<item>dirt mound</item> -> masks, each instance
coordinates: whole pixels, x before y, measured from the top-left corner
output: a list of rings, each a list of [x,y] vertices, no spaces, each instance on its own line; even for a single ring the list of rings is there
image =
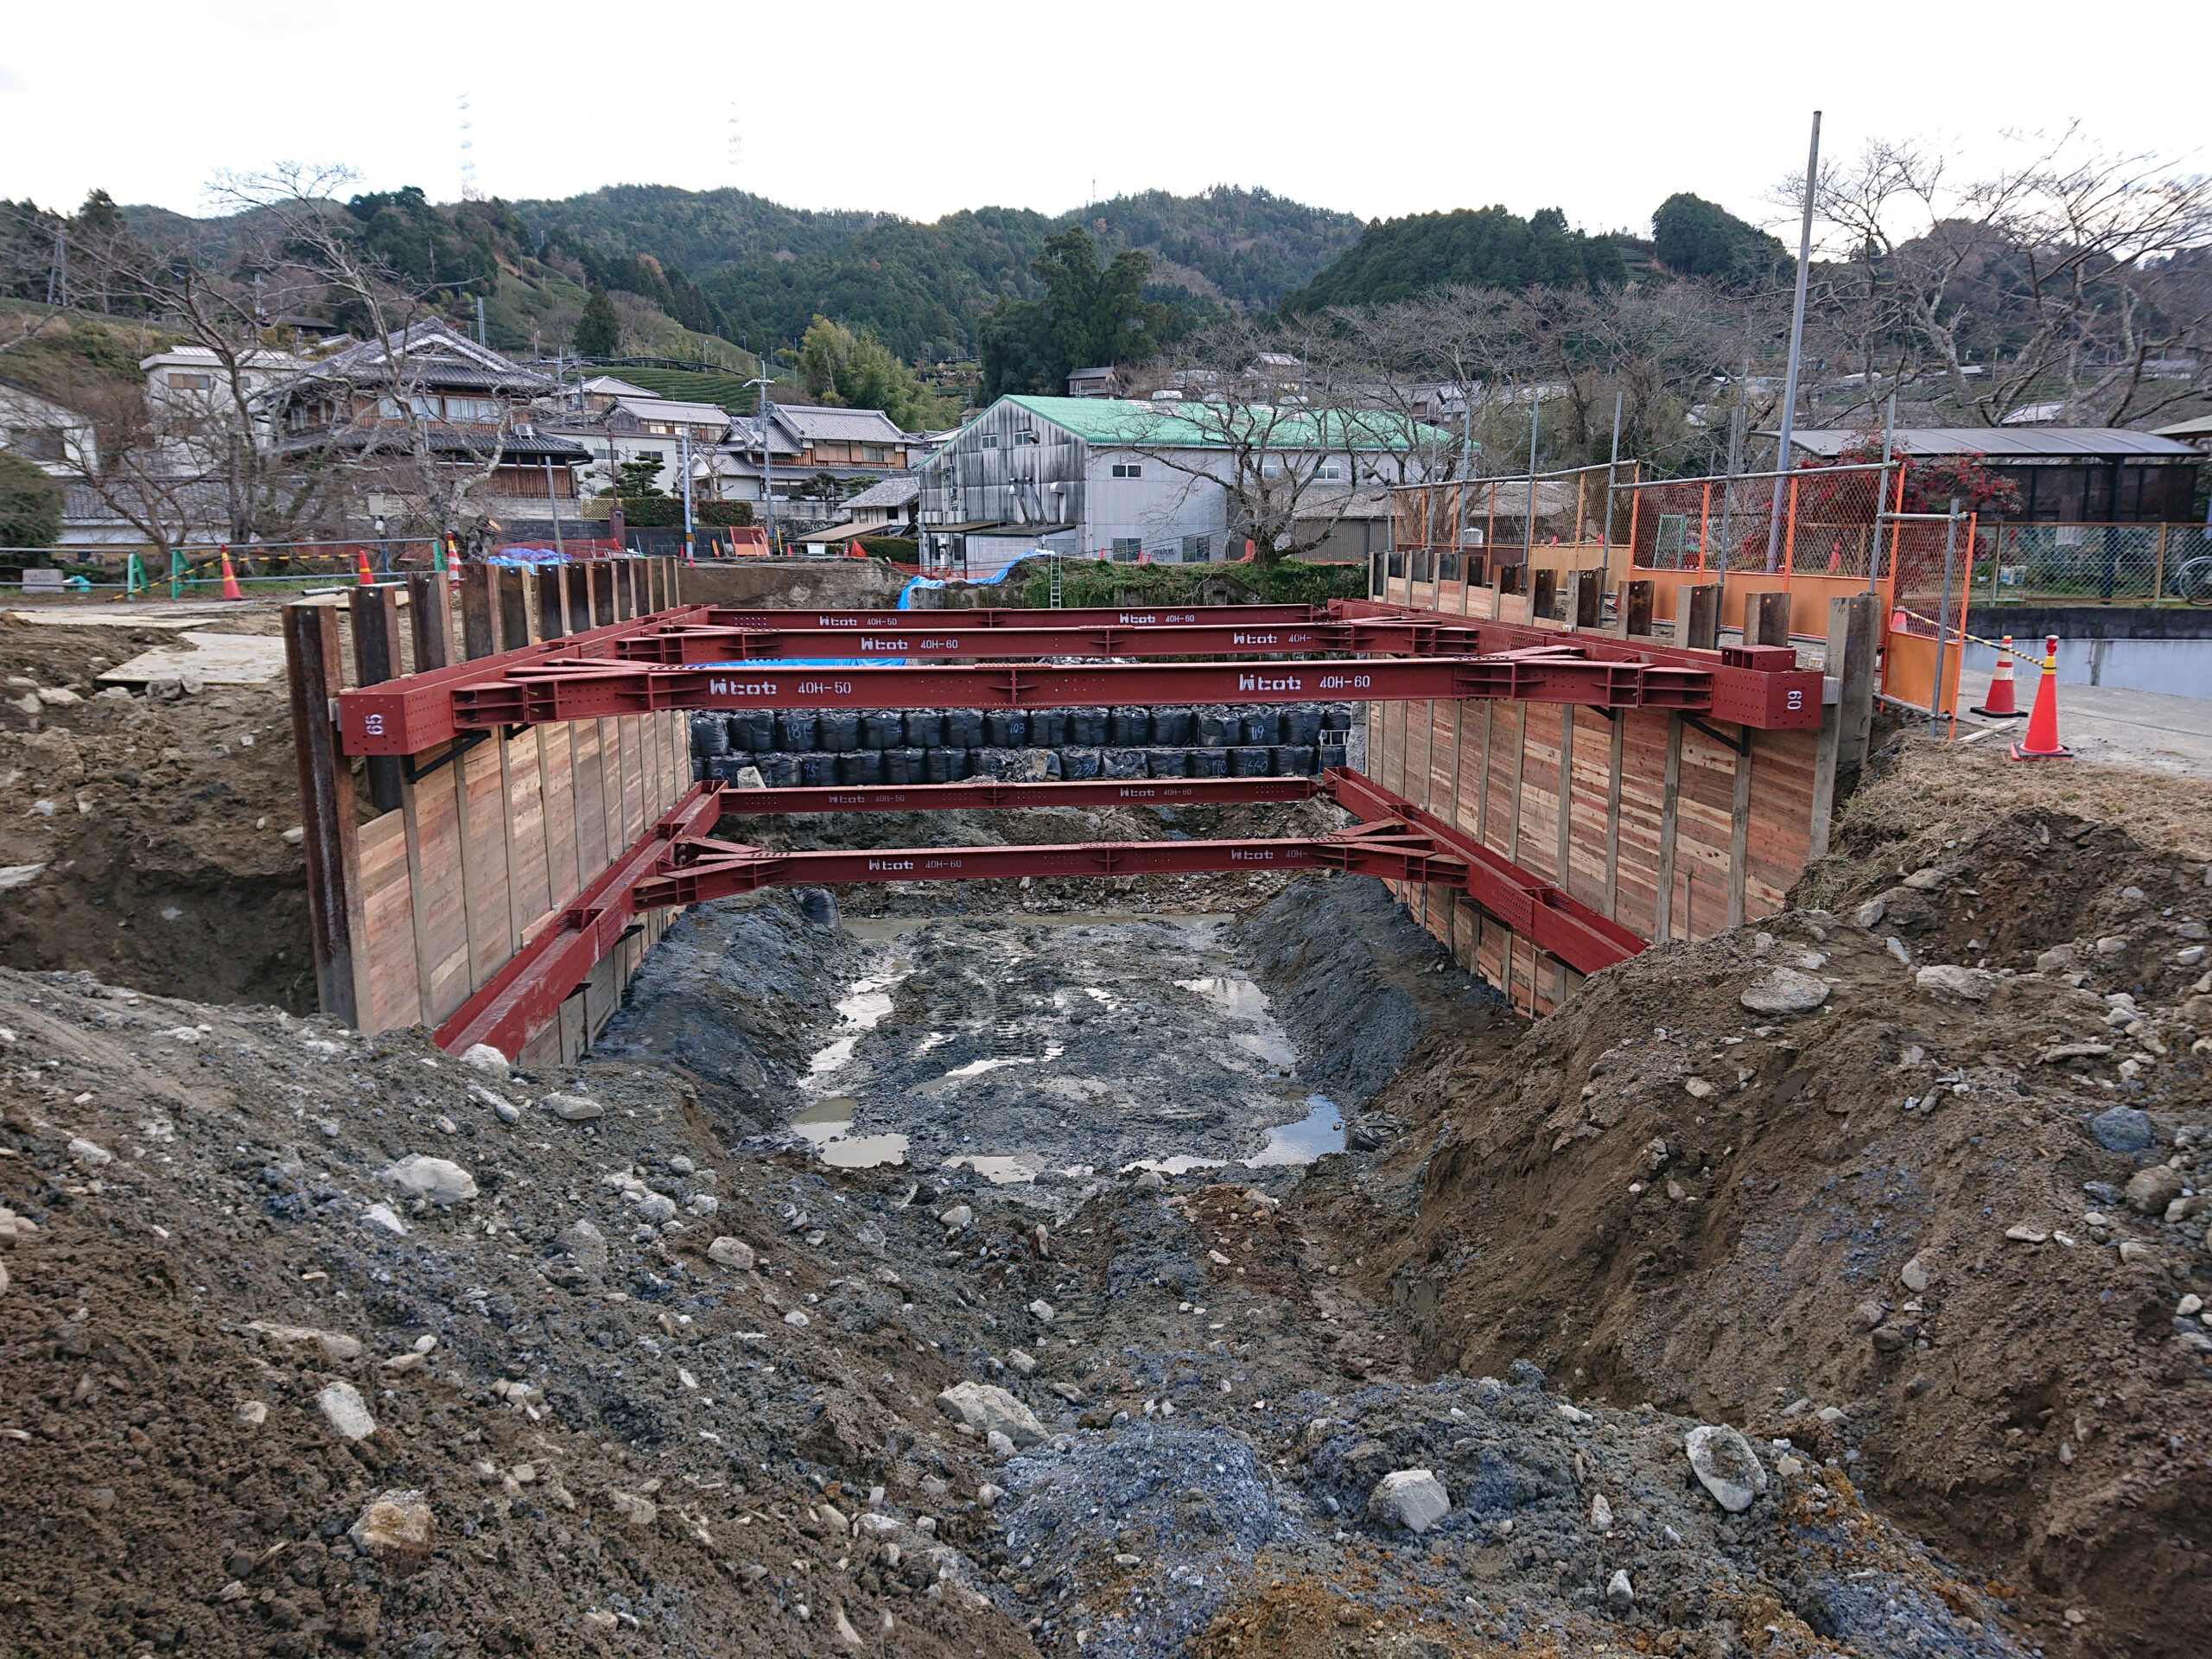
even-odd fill
[[[284,836],[300,819],[288,709],[283,685],[213,685],[163,697],[99,687],[96,674],[149,648],[178,645],[173,628],[29,625],[0,615],[0,676],[8,681],[0,706],[0,866],[16,874],[0,904],[0,963],[22,969],[92,970],[109,982],[207,1001],[270,1003],[302,1011],[315,1000],[302,849]],[[208,626],[232,632],[273,632],[274,613],[226,615]]]
[[[2202,1419],[2212,1401],[2212,1335],[2194,1314],[2212,1276],[2198,1188],[2212,1140],[2212,981],[2204,977],[2208,879],[2177,811],[2145,847],[2123,826],[1997,792],[2023,773],[1907,749],[1850,810],[1837,858],[1807,878],[1808,907],[1701,944],[1663,946],[1592,979],[1573,1004],[1509,1046],[1492,1033],[1432,1044],[1376,1103],[1407,1128],[1376,1170],[1318,1174],[1300,1198],[1313,1223],[1363,1244],[1363,1283],[1406,1313],[1421,1373],[1497,1371],[1523,1357],[1609,1398],[1720,1417],[1840,1459],[1881,1509],[2020,1591],[2039,1640],[2054,1651],[2196,1653],[2212,1602],[2196,1550],[2208,1492]],[[2031,773],[2037,791],[2129,803],[2146,787],[2083,772]]]

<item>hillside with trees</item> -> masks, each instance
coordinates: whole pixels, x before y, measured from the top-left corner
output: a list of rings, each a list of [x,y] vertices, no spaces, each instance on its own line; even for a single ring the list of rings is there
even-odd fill
[[[715,312],[672,315],[735,340],[784,346],[798,340],[817,315],[872,332],[888,349],[911,362],[973,356],[979,348],[978,321],[1001,302],[1034,300],[1040,291],[1033,267],[1049,238],[1081,226],[1107,262],[1126,249],[1146,254],[1153,274],[1154,302],[1184,307],[1192,317],[1268,308],[1353,245],[1362,230],[1357,217],[1306,207],[1263,191],[1222,187],[1188,198],[1154,190],[1051,217],[1026,210],[989,207],[960,211],[930,224],[875,213],[800,212],[734,189],[691,193],[665,187],[620,186],[559,201],[518,201],[512,211],[539,238],[554,264],[573,258],[583,280],[625,289],[646,259],[664,272],[687,271]],[[639,291],[658,298],[648,276]],[[663,304],[682,303],[673,289]]]
[[[1572,228],[1560,208],[1541,209],[1526,220],[1499,206],[1371,222],[1351,251],[1284,300],[1285,312],[1299,313],[1347,305],[1365,305],[1408,299],[1443,286],[1465,286],[1515,289],[1535,286],[1598,288],[1625,281],[1628,265],[1618,241]]]

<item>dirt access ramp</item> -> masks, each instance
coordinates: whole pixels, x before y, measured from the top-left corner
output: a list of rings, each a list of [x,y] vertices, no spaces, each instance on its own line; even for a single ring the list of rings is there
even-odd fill
[[[1702,944],[1662,946],[1592,979],[1570,1007],[1507,1044],[1492,1033],[1432,1041],[1376,1104],[1403,1133],[1378,1171],[1317,1174],[1300,1200],[1336,1237],[1364,1239],[1364,1282],[1410,1315],[1421,1373],[1495,1371],[1523,1357],[1611,1400],[1706,1414],[1842,1459],[1878,1508],[2023,1597],[2050,1652],[2198,1654],[2212,1600],[2200,1550],[2211,1484],[2212,1333],[2197,1315],[2212,1287],[2202,1187],[2212,1160],[2212,990],[2204,943],[2212,902],[2204,786],[2085,766],[2031,768],[1907,739],[1887,753],[1839,826],[1837,852],[1800,882],[1796,909]]]

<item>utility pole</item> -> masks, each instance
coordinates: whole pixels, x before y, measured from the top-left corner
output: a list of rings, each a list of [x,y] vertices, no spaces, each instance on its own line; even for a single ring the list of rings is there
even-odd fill
[[[1610,550],[1614,499],[1624,404],[1624,393],[1617,388],[1607,475],[1605,518],[1601,544]]]
[[[693,499],[690,449],[690,431],[688,423],[680,431],[680,453],[683,474],[683,492],[685,564],[695,563]]]
[[[1777,569],[1783,507],[1784,475],[1790,470],[1795,408],[1800,380],[1802,338],[1808,278],[1810,235],[1815,207],[1821,112],[1815,110],[1813,118],[1801,222],[1801,233],[1784,398],[1781,415],[1776,475],[1770,514],[1770,531],[1765,568],[1770,575]]]
[[[760,435],[762,473],[762,499],[769,551],[772,555],[775,550],[772,464],[769,435],[769,420],[772,406],[767,397],[771,380],[768,361],[765,355],[760,359],[761,375],[746,384],[760,388],[756,407],[756,420]]]
[[[552,462],[550,454],[543,457],[543,467],[546,482],[549,511],[551,519],[556,556],[565,557],[559,520]]]
[[[477,296],[474,302],[476,332],[476,339],[480,347],[487,346],[487,338],[484,301],[482,296]]]

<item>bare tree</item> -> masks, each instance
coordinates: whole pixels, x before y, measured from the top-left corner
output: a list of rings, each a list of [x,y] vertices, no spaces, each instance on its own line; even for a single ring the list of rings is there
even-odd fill
[[[2104,151],[2071,125],[2054,138],[2014,137],[2015,159],[1981,176],[1963,176],[1937,144],[1873,141],[1853,162],[1822,169],[1815,203],[1832,251],[1834,287],[1856,307],[1855,329],[1866,343],[1860,359],[1870,369],[1885,339],[1903,377],[1919,368],[1937,377],[1958,407],[1977,422],[1994,426],[2030,404],[2057,403],[2076,422],[2123,425],[2201,395],[2212,382],[2204,353],[2212,328],[2212,179],[2183,175],[2169,157]],[[1781,194],[1802,201],[1802,181]]]
[[[473,511],[504,459],[506,427],[504,407],[491,422],[453,420],[441,398],[425,390],[434,373],[465,340],[437,319],[423,296],[362,242],[356,224],[334,199],[353,175],[344,168],[287,162],[259,174],[219,175],[212,195],[234,213],[260,215],[277,228],[284,249],[334,312],[353,321],[361,341],[302,375],[292,393],[343,416],[311,427],[333,435],[353,453],[359,484],[399,496],[420,527],[437,534],[461,532],[480,516]],[[500,404],[516,390],[544,391],[543,377],[518,376],[517,386],[491,386]]]

